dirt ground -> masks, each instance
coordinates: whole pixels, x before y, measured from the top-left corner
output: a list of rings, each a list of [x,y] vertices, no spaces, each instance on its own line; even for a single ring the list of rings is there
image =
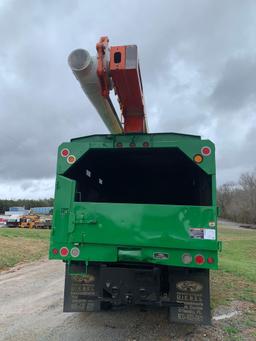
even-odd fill
[[[193,340],[197,341],[204,340],[230,340],[225,336],[225,332],[221,326],[222,322],[214,320],[212,327],[200,327],[169,324],[166,308],[151,309],[147,311],[142,311],[138,308],[131,308],[124,310],[95,313],[62,313],[64,274],[64,264],[59,261],[42,260],[37,262],[16,267],[0,274],[0,340],[75,340],[137,340]],[[220,309],[219,313],[227,312]],[[239,315],[230,318],[237,319]]]

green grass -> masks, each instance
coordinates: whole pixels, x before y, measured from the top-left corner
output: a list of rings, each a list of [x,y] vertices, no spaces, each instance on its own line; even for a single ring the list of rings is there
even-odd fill
[[[47,255],[49,244],[49,238],[50,230],[23,229],[19,228],[0,228],[0,271],[7,269],[21,263],[37,260]]]
[[[0,239],[1,237],[14,238],[18,238],[23,237],[21,238],[31,239],[48,240],[50,235],[50,230],[37,229],[9,228],[0,228]]]
[[[256,230],[236,229],[219,225],[219,238],[223,243],[222,251],[220,254],[220,260],[219,264],[220,270],[216,271],[211,271],[211,285],[212,307],[216,308],[223,305],[228,307],[233,306],[235,301],[243,313],[233,318],[218,322],[217,329],[224,331],[224,340],[230,341],[249,340],[256,340],[256,262],[255,258],[256,234]]]
[[[211,272],[212,302],[213,307],[216,307],[221,304],[228,304],[234,300],[245,301],[256,303],[256,261],[255,256],[256,234],[256,230],[236,229],[232,229],[225,226],[219,226],[219,238],[223,243],[222,251],[220,254],[220,259],[219,266],[220,270]]]
[[[256,230],[238,229],[233,229],[220,226],[219,231],[219,237],[223,242],[223,249],[220,255],[220,269],[224,271],[229,272],[242,277],[248,280],[256,282]]]
[[[240,331],[235,327],[231,326],[227,326],[226,328],[225,326],[225,330],[227,334],[232,335],[236,334]]]

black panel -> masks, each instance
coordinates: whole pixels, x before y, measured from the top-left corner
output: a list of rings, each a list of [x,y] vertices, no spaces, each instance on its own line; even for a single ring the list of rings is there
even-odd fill
[[[144,303],[147,304],[159,302],[160,296],[160,269],[156,268],[152,268],[144,269],[140,268],[116,267],[102,267],[100,274],[100,285],[103,291],[103,298],[107,299],[112,297],[112,303],[115,305],[136,304],[140,304]]]

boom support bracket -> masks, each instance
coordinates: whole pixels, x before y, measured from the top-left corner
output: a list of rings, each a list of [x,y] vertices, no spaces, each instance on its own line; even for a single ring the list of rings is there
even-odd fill
[[[106,98],[109,97],[110,84],[108,74],[108,69],[109,49],[108,45],[109,41],[109,37],[104,36],[102,37],[101,37],[99,42],[96,44],[97,56],[98,63],[97,66],[97,74],[99,78],[101,86],[102,94],[102,96]]]

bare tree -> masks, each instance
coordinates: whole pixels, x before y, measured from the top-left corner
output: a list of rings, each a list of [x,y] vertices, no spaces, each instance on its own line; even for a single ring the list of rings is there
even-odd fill
[[[218,190],[217,195],[218,201],[218,205],[221,209],[221,216],[225,218],[240,222],[249,223],[256,223],[256,171],[250,173],[244,173],[241,175],[238,183],[227,183],[222,185]]]

